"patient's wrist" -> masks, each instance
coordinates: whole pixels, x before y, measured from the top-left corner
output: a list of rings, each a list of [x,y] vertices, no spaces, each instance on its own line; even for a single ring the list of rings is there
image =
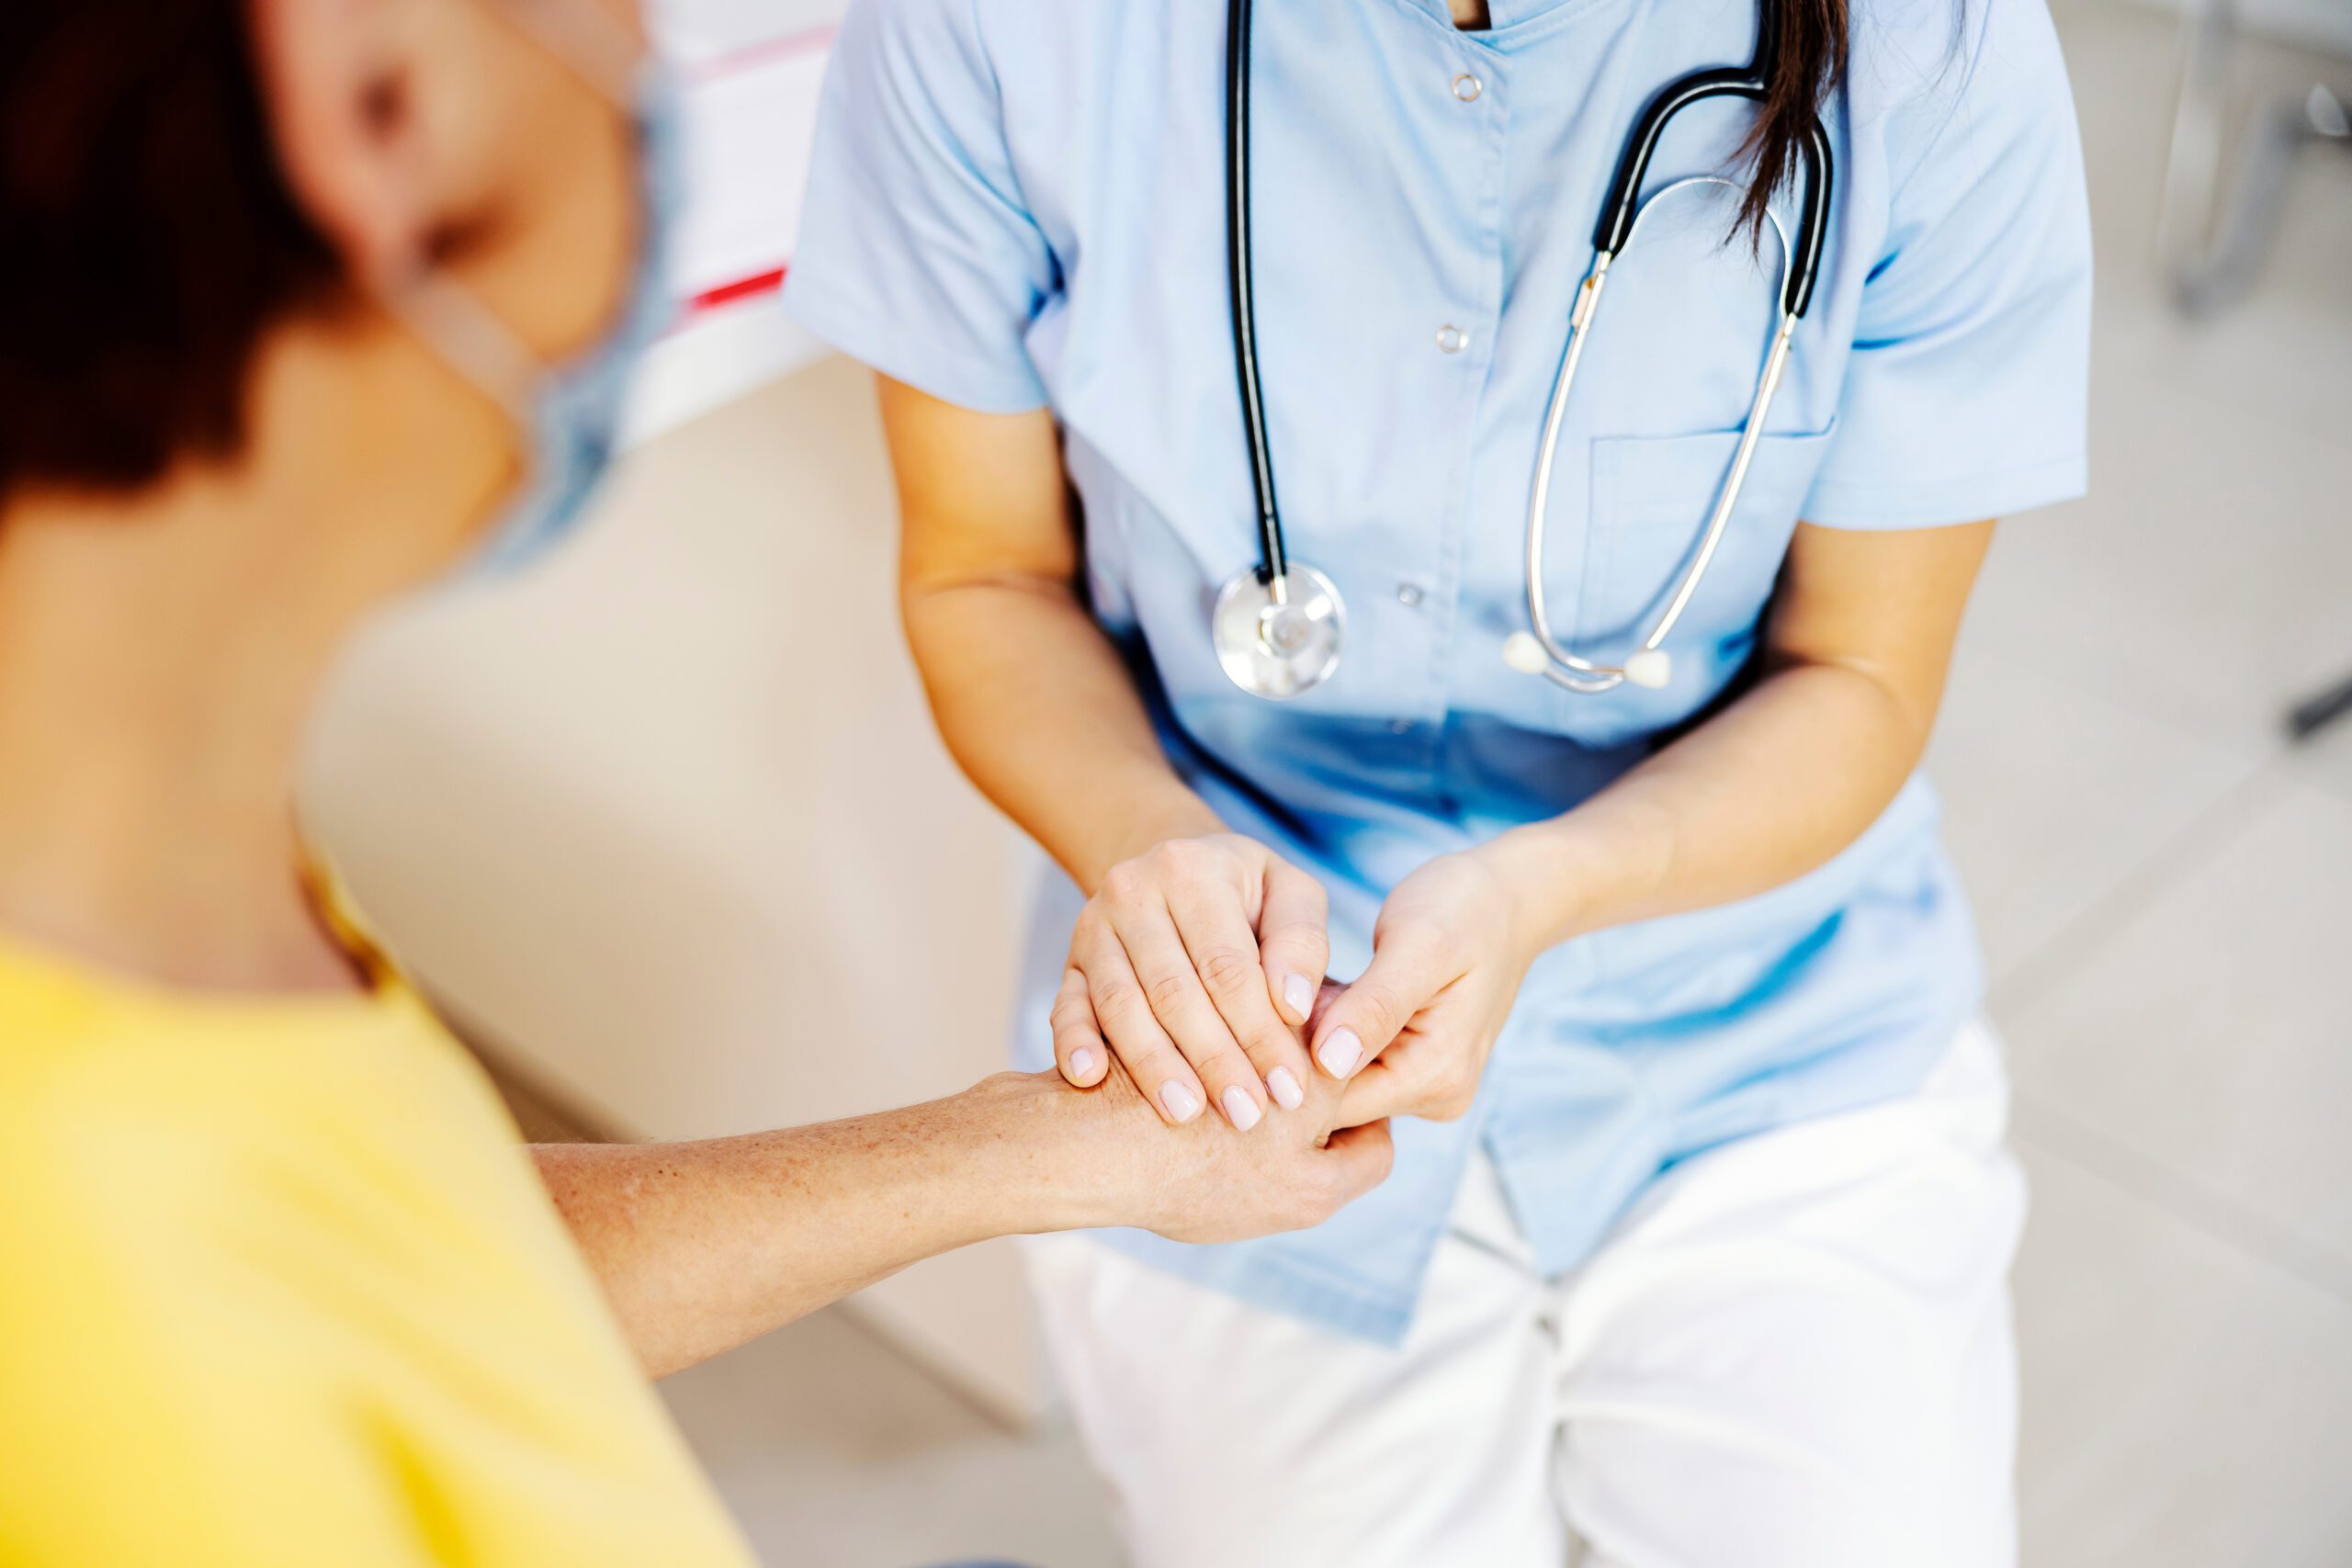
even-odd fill
[[[1004,1234],[1029,1234],[1137,1224],[1146,1205],[1132,1149],[1133,1130],[1122,1126],[1120,1099],[1141,1100],[1117,1074],[1093,1090],[1076,1089],[1051,1072],[1040,1074],[1003,1073],[990,1077],[959,1097],[970,1108],[977,1145],[977,1164],[993,1194],[994,1231]]]

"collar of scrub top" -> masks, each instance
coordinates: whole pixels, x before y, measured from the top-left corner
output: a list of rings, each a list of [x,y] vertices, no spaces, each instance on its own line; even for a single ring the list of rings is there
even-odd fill
[[[1487,0],[1487,20],[1484,28],[1475,30],[1465,30],[1467,36],[1475,39],[1486,33],[1498,33],[1522,23],[1539,18],[1575,0]],[[1428,12],[1450,28],[1457,27],[1452,13],[1450,0],[1407,0],[1410,4]]]

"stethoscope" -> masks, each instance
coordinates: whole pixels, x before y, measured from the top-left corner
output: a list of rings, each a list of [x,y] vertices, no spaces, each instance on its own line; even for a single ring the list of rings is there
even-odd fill
[[[1582,694],[1605,692],[1625,683],[1657,689],[1671,679],[1672,660],[1664,646],[1702,583],[1733,515],[1788,358],[1794,328],[1809,307],[1818,272],[1834,167],[1826,134],[1817,116],[1808,125],[1802,150],[1805,169],[1794,242],[1776,214],[1768,214],[1781,254],[1779,316],[1735,455],[1704,533],[1664,610],[1622,666],[1589,661],[1562,643],[1552,628],[1542,588],[1548,499],[1565,409],[1611,268],[1659,200],[1702,186],[1737,186],[1720,176],[1696,176],[1668,184],[1644,201],[1639,194],[1655,151],[1675,113],[1719,96],[1762,99],[1777,42],[1776,12],[1759,3],[1756,52],[1745,67],[1711,67],[1674,80],[1653,97],[1634,127],[1611,180],[1595,234],[1593,262],[1577,294],[1537,456],[1526,529],[1525,570],[1530,627],[1507,638],[1503,657],[1510,667]],[[1261,558],[1224,584],[1212,611],[1212,637],[1220,665],[1240,689],[1268,699],[1290,699],[1317,686],[1338,668],[1347,616],[1341,595],[1325,573],[1289,556],[1279,512],[1256,345],[1250,217],[1250,117],[1251,0],[1229,0],[1227,72],[1226,178],[1232,330],[1257,509]]]

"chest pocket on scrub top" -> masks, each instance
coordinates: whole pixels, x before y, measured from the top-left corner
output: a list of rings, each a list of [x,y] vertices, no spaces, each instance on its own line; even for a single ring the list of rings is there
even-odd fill
[[[1579,652],[1614,660],[1631,651],[1659,617],[1699,548],[1740,438],[1736,430],[1678,436],[1597,438],[1593,441],[1586,565],[1575,633]],[[1745,483],[1716,553],[1666,645],[1677,662],[1677,678],[1665,692],[1623,688],[1585,703],[1638,719],[1623,728],[1627,733],[1675,721],[1704,704],[1746,658],[1799,516],[1833,433],[1759,437]]]

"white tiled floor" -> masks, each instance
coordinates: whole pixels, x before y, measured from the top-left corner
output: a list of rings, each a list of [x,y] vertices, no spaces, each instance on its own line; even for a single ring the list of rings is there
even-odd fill
[[[1066,1431],[1016,1438],[920,1371],[839,1311],[818,1314],[743,1349],[666,1381],[662,1390],[738,1518],[772,1568],[901,1568],[999,1559],[1035,1568],[1094,1568],[1119,1561],[1104,1506],[1079,1445]]]
[[[2289,698],[2352,668],[2352,160],[2311,167],[2258,294],[2218,322],[2188,326],[2168,313],[2149,257],[2176,49],[2169,22],[2116,0],[2058,0],[2090,156],[2101,258],[2092,500],[2012,525],[1988,569],[1933,759],[1986,933],[1996,1016],[2012,1043],[2021,1145],[2036,1203],[2017,1280],[2027,1391],[2021,1474],[2027,1568],[2341,1568],[2352,1561],[2352,726],[2302,754],[2285,750],[2277,719]],[[665,1386],[690,1435],[772,1562],[885,1568],[995,1552],[1047,1568],[1089,1568],[1114,1561],[1107,1521],[1071,1441],[1009,1438],[840,1316],[824,1315]],[[2274,56],[2268,80],[2309,83],[2312,65]]]

